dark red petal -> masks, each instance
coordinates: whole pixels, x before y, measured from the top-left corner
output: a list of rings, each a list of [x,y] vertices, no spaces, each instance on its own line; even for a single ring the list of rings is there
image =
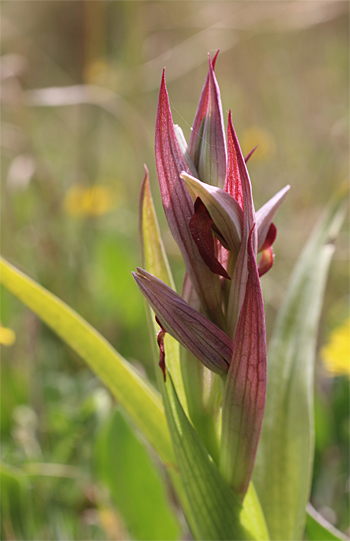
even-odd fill
[[[271,224],[267,234],[264,242],[260,250],[262,252],[266,250],[271,247],[275,240],[277,235],[277,230],[276,226],[272,223]]]
[[[271,247],[268,248],[262,252],[262,255],[260,261],[258,265],[259,277],[263,276],[265,273],[269,271],[273,264],[274,259],[274,255],[273,251]]]
[[[215,243],[212,231],[212,227],[213,221],[207,209],[201,199],[197,197],[194,207],[195,211],[193,216],[190,221],[189,226],[193,239],[197,246],[200,254],[204,261],[213,273],[220,275],[230,280],[230,278],[223,266],[220,263],[216,257],[215,250]]]
[[[164,383],[166,380],[166,373],[165,356],[164,339],[166,332],[159,321],[159,320],[156,315],[155,318],[157,323],[161,328],[157,336],[157,341],[159,348],[160,355],[159,359],[159,365],[163,373],[164,379]]]

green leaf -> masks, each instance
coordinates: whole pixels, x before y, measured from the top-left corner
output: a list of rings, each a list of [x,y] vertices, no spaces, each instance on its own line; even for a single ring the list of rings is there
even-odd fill
[[[59,299],[9,264],[4,259],[0,258],[0,279],[3,285],[35,313],[80,356],[84,359],[111,391],[139,428],[162,459],[170,468],[174,466],[174,457],[163,408],[159,395],[151,385],[139,375],[133,367],[90,325],[72,309]]]
[[[1,462],[0,467],[1,503],[0,507],[1,513],[1,539],[9,539],[9,536],[14,535],[16,539],[26,539],[32,534],[28,529],[29,519],[31,511],[30,484],[27,475],[21,470]]]
[[[146,167],[146,172],[141,189],[139,203],[139,233],[141,245],[141,251],[142,263],[146,270],[161,280],[175,291],[175,286],[161,236],[149,184],[148,171]],[[180,347],[178,342],[167,333],[165,343],[167,364],[170,368],[181,403],[187,412],[186,398],[182,379],[180,363]],[[151,344],[154,346],[154,336],[159,330],[152,311],[147,308],[147,313]],[[158,380],[164,378],[158,366],[157,357],[157,349],[154,349],[154,356],[156,375],[159,387],[161,388],[161,382]]]
[[[306,526],[306,536],[309,541],[346,541],[350,539],[347,536],[338,530],[333,526],[325,519],[308,503],[307,509]]]
[[[148,271],[175,289],[174,283],[171,272],[161,237],[157,218],[154,207],[149,184],[148,170],[145,166],[146,173],[141,188],[139,203],[139,233],[141,245],[141,251],[142,263]],[[175,374],[174,378],[178,387],[179,394],[183,407],[187,408],[180,366],[180,350],[178,342],[172,338],[169,334],[166,334],[164,341],[167,359],[167,364]],[[156,336],[159,330],[152,311],[146,302],[146,308],[147,320],[158,386],[164,399],[165,393],[165,387],[162,372],[158,365],[159,355],[159,350],[156,341]],[[184,513],[190,528],[194,531],[194,526],[187,498],[177,469],[170,468],[169,473],[180,501]]]
[[[150,456],[145,446],[120,411],[115,410],[101,429],[96,446],[96,458],[97,470],[102,481],[109,489],[114,503],[121,513],[132,539],[143,540],[175,540],[179,538],[180,529],[174,513],[167,500],[165,482]]]
[[[215,540],[246,540],[251,539],[260,541],[269,539],[263,516],[260,510],[260,506],[252,486],[248,492],[242,506],[238,498],[221,475],[217,467],[208,454],[189,421],[179,401],[170,374],[166,384],[165,405],[167,417],[180,473],[191,511],[194,526],[193,533],[196,539]]]
[[[285,300],[278,316],[268,355],[268,371],[267,400],[261,438],[253,478],[266,519],[271,539],[297,540],[302,539],[305,522],[305,511],[310,492],[314,447],[314,424],[313,399],[315,350],[318,326],[328,270],[334,250],[334,240],[341,226],[345,211],[343,192],[333,202],[311,236],[295,268]]]

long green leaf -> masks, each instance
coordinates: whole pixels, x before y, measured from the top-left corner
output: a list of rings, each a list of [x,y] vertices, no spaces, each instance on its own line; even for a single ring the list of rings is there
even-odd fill
[[[309,503],[307,507],[306,530],[306,536],[308,541],[348,541],[349,539],[347,536],[338,530],[324,519]]]
[[[334,240],[341,226],[345,212],[344,192],[333,201],[324,217],[315,229],[304,250],[294,270],[286,298],[279,314],[269,348],[267,398],[264,421],[253,478],[266,519],[271,539],[296,540],[302,539],[305,522],[305,511],[310,492],[314,447],[314,419],[313,408],[314,366],[317,332],[327,274],[334,249]]]
[[[223,478],[188,420],[178,399],[171,377],[170,375],[166,384],[165,406],[170,430],[182,480],[196,527],[195,532],[197,539],[213,540],[268,540],[268,536],[263,515],[259,512],[260,507],[257,499],[252,491],[248,491],[246,499],[243,503],[243,508],[237,497]]]
[[[145,166],[146,172],[141,189],[139,203],[139,231],[141,246],[141,251],[142,263],[146,268],[150,272],[173,288],[175,287],[172,275],[162,240],[160,234],[159,226],[150,189],[148,171]],[[187,409],[186,399],[183,387],[179,358],[180,352],[179,344],[167,333],[164,342],[166,353],[168,366],[174,374],[174,379],[176,382],[180,399],[184,408]],[[158,365],[159,351],[156,342],[156,336],[159,329],[157,325],[151,308],[147,304],[146,308],[147,320],[158,386],[164,400],[165,392],[165,387],[162,373]],[[169,468],[171,478],[180,501],[182,509],[192,532],[196,532],[196,527],[191,514],[189,503],[180,478],[178,469]]]
[[[141,250],[142,264],[146,270],[161,280],[175,290],[175,286],[171,271],[164,247],[160,232],[149,183],[148,169],[146,172],[141,189],[139,203],[139,233],[141,244]],[[165,338],[165,343],[167,363],[173,376],[174,381],[181,403],[187,412],[187,407],[181,372],[180,361],[179,357],[180,353],[180,347],[178,342],[174,338],[167,334]],[[156,324],[153,312],[147,308],[147,313],[150,336],[152,347],[154,343],[154,336],[160,330]],[[156,349],[154,355],[155,367],[158,384],[161,389],[161,382],[158,380],[164,378],[157,364]]]
[[[152,386],[138,374],[134,368],[90,325],[72,309],[55,296],[0,257],[0,277],[1,283],[37,315],[80,356],[84,359],[111,391],[139,428],[157,452],[162,460],[170,467],[174,462],[174,457],[162,403],[158,394]]]

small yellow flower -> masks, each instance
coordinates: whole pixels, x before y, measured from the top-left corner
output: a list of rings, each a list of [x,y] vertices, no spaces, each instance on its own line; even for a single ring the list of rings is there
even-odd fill
[[[242,141],[242,147],[244,155],[247,155],[254,147],[258,146],[253,155],[251,159],[255,159],[265,161],[272,159],[276,152],[276,145],[275,140],[271,132],[257,126],[253,126],[243,132]]]
[[[1,344],[5,346],[11,346],[15,343],[16,337],[15,332],[11,329],[4,327],[0,324],[0,344]]]
[[[107,185],[97,185],[90,187],[85,187],[81,184],[74,184],[68,191],[65,197],[64,204],[65,211],[72,216],[85,217],[94,217],[103,215],[111,211],[119,205],[122,199],[122,195],[118,193]]]
[[[334,329],[330,335],[328,343],[321,349],[321,356],[324,364],[330,376],[347,375],[350,377],[350,317],[344,323]]]

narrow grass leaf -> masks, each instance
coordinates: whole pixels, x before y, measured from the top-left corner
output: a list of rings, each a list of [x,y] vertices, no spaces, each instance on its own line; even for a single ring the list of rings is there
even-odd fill
[[[146,173],[142,184],[139,202],[139,233],[141,245],[141,254],[142,264],[146,267],[148,271],[161,279],[175,290],[175,286],[161,237],[149,184],[148,171],[146,167]],[[180,345],[173,337],[166,333],[164,339],[164,345],[166,357],[166,361],[169,369],[174,370],[174,380],[176,383],[179,396],[183,407],[187,412],[187,404],[183,384],[180,365]],[[156,336],[160,329],[155,319],[153,311],[147,303],[146,311],[149,333],[155,368],[156,377],[159,389],[163,397],[165,396],[165,385],[162,371],[158,365],[159,357],[159,349],[157,343]],[[174,468],[171,464],[166,463],[172,481],[180,501],[184,513],[191,530],[195,531],[195,525],[193,522],[186,494],[183,487],[179,474],[178,467]]]
[[[334,241],[343,221],[345,210],[343,191],[335,199],[311,236],[295,268],[285,300],[277,319],[269,350],[268,361],[267,398],[262,431],[253,478],[266,519],[271,539],[296,540],[302,539],[305,524],[306,508],[310,492],[314,447],[314,423],[313,404],[315,351],[318,325],[329,266],[334,250]]]
[[[148,171],[146,167],[145,177],[142,184],[139,202],[139,234],[141,245],[141,254],[142,264],[148,272],[155,276],[174,290],[175,286],[161,236],[152,196],[150,189]],[[165,346],[167,363],[171,371],[181,404],[187,410],[185,394],[181,373],[180,361],[179,344],[174,338],[167,334],[165,338]],[[147,309],[151,345],[155,343],[154,336],[160,330],[156,324],[154,316],[151,311]],[[160,387],[159,378],[164,378],[158,366],[156,350],[154,353],[155,367],[158,384]]]
[[[139,428],[157,452],[162,460],[169,465],[173,463],[174,458],[171,443],[164,413],[164,409],[157,391],[137,373],[135,369],[90,325],[72,309],[54,295],[48,291],[1,258],[0,261],[1,283],[28,307],[77,353],[83,358],[111,391]]]

